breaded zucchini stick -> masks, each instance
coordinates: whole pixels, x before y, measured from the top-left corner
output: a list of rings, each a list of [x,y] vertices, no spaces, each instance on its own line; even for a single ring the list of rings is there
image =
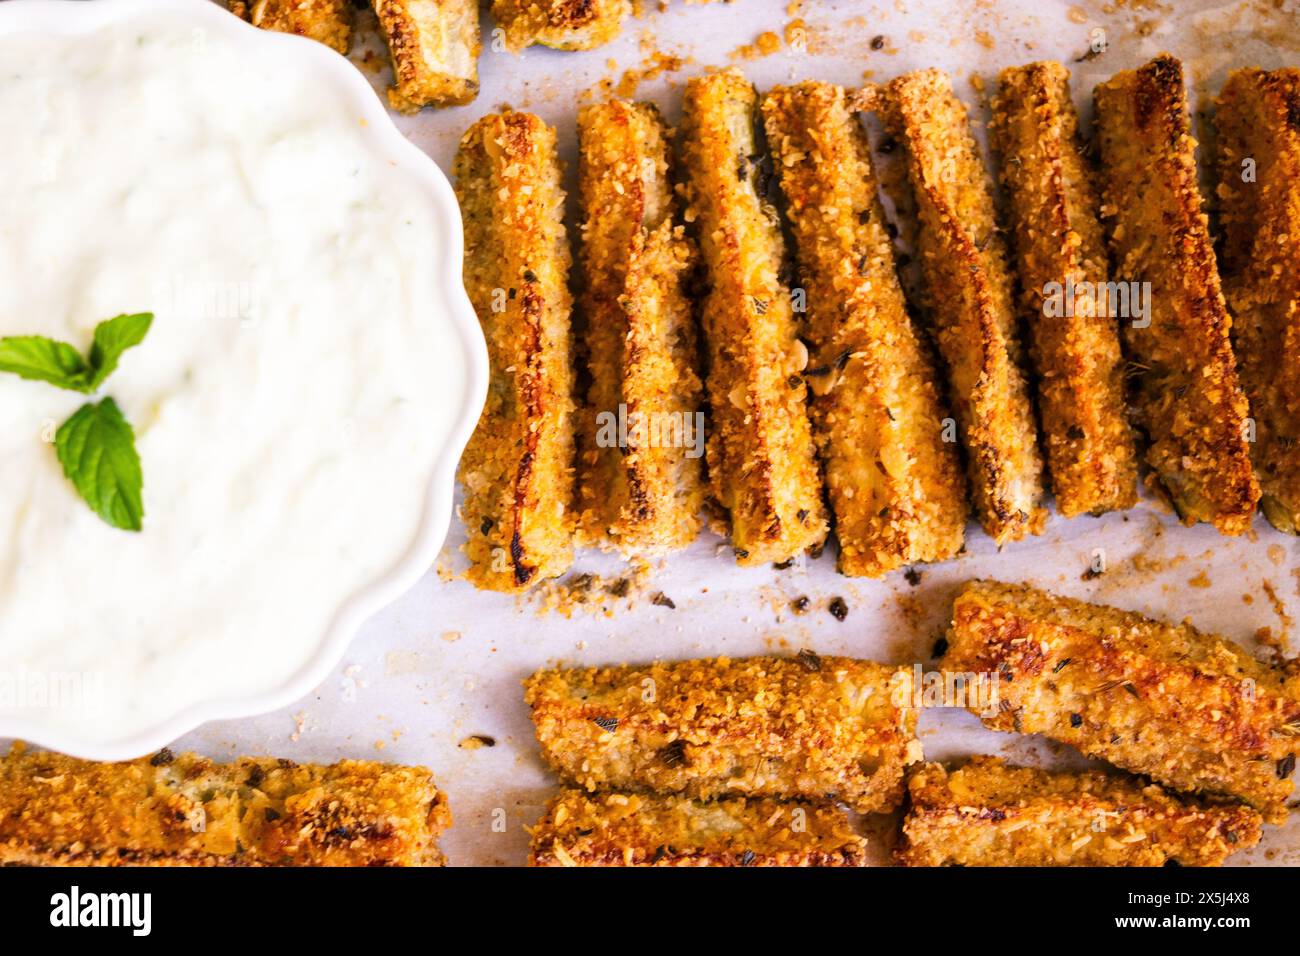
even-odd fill
[[[951,772],[939,764],[925,763],[908,777],[909,808],[903,824],[903,839],[895,856],[905,866],[1163,866],[1170,862],[1185,866],[1218,866],[1234,851],[1254,846],[1260,839],[1261,821],[1259,813],[1241,805],[1211,805],[1180,799],[1159,787],[1125,775],[1098,772],[1056,773],[1012,766],[995,757],[978,756]]]
[[[412,113],[426,106],[462,105],[474,100],[479,88],[477,62],[481,49],[478,0],[373,0],[373,5],[392,57],[394,84],[388,91],[390,105],[401,112]]]
[[[687,174],[687,222],[695,222],[710,289],[702,306],[708,365],[707,383],[712,419],[707,455],[714,496],[730,513],[732,544],[740,565],[780,562],[823,543],[827,532],[821,481],[805,399],[806,347],[798,340],[789,287],[783,277],[785,250],[772,192],[777,188],[770,161],[758,140],[756,91],[735,68],[689,80],[685,92],[681,142]]]
[[[1261,510],[1274,528],[1292,534],[1300,533],[1300,69],[1268,71],[1250,69],[1231,72],[1219,100],[1215,121],[1218,133],[1220,218],[1224,235],[1222,262],[1225,292],[1234,317],[1232,335],[1241,380],[1257,430],[1251,450],[1261,491]]]
[[[1025,312],[1030,330],[1030,351],[1038,376],[1039,412],[1045,440],[1047,465],[1058,509],[1065,517],[1131,508],[1137,501],[1137,450],[1126,412],[1118,324],[1107,306],[1108,262],[1100,219],[1100,203],[1079,137],[1078,119],[1068,85],[1069,71],[1059,63],[1039,62],[1002,71],[993,105],[992,136],[1002,160],[1001,177],[1008,195]]]
[[[611,793],[588,794],[580,790],[564,790],[553,799],[533,832],[529,866],[648,866],[671,867],[732,866],[831,867],[865,866],[867,841],[853,830],[845,812],[829,805],[760,798],[735,797],[706,802],[675,796]]]
[[[349,51],[353,21],[353,9],[349,0],[228,0],[228,7],[232,13],[259,28],[304,36],[322,43],[345,55]]]
[[[46,752],[28,752],[18,744],[0,763],[0,865],[123,866],[439,866],[445,861],[435,842],[452,821],[447,803],[427,769],[348,760],[327,767],[271,758],[244,758],[222,765],[195,755],[160,751],[151,757],[123,763],[97,763]]]
[[[693,310],[685,288],[694,264],[694,246],[676,221],[667,129],[654,105],[613,101],[579,110],[579,187],[584,213],[581,254],[585,283],[582,305],[587,321],[588,364],[592,377],[581,435],[580,525],[586,537],[628,553],[662,553],[686,546],[697,536],[704,499],[702,385],[696,370],[696,337]],[[621,424],[626,423],[627,446],[619,445]]]
[[[1260,492],[1251,468],[1247,431],[1247,400],[1240,387],[1229,341],[1230,320],[1220,289],[1218,270],[1197,183],[1195,142],[1190,135],[1180,62],[1163,54],[1138,70],[1124,71],[1096,88],[1097,125],[1104,177],[1104,219],[1109,217],[1117,280],[1150,283],[1149,316],[1122,322],[1128,352],[1138,373],[1135,406],[1138,423],[1150,441],[1144,457],[1153,471],[1149,481],[1166,492],[1184,523],[1211,522],[1222,534],[1241,534],[1251,523]]]
[[[504,45],[509,52],[516,53],[531,45],[542,45],[562,50],[586,50],[601,46],[615,39],[621,31],[622,23],[632,11],[630,0],[492,0],[491,8],[493,17],[504,32]]]
[[[481,118],[463,136],[454,165],[465,233],[465,286],[483,327],[489,349],[491,376],[486,406],[459,466],[465,489],[462,516],[469,532],[465,550],[471,561],[469,579],[482,589],[519,590],[565,571],[572,559],[572,518],[569,509],[573,480],[573,376],[570,359],[570,296],[567,288],[570,254],[562,218],[564,197],[553,129],[531,114],[510,112]]]
[[[948,368],[951,397],[967,452],[973,498],[981,524],[998,545],[1040,532],[1047,515],[1043,508],[1042,464],[1036,442],[1036,424],[1026,381],[1005,247],[995,222],[992,183],[980,157],[965,110],[944,73],[931,69],[903,75],[889,83],[885,105],[886,121],[907,150],[908,170],[920,221],[919,245],[927,297],[939,349]]]
[[[904,767],[922,757],[915,731],[916,713],[905,690],[910,671],[873,662],[803,653],[796,657],[718,658],[622,667],[540,670],[524,682],[544,760],[567,781],[592,791],[601,789],[650,790],[702,799],[732,795],[838,800],[861,812],[888,811],[901,800]]]
[[[791,87],[777,87],[764,97],[762,111],[796,244],[808,309],[804,325],[811,359],[804,375],[813,392],[811,411],[840,547],[838,569],[844,574],[876,577],[908,563],[946,560],[961,550],[969,507],[955,444],[942,441],[943,418],[933,365],[909,319],[863,128],[847,106],[843,87],[810,81]]]
[[[1063,598],[1030,587],[973,580],[957,596],[943,669],[996,674],[999,713],[983,721],[995,730],[1043,734],[1177,790],[1232,797],[1258,808],[1270,823],[1284,820],[1296,756],[1300,751],[1300,675],[1262,663],[1225,638],[1116,609]]]

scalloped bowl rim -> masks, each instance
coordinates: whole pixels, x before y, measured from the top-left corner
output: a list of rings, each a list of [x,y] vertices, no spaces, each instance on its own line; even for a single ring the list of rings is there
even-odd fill
[[[120,760],[144,756],[209,721],[245,718],[279,709],[312,692],[338,663],[365,620],[409,590],[433,564],[447,534],[452,513],[457,464],[486,399],[488,371],[487,345],[462,283],[463,235],[459,206],[449,182],[436,163],[400,132],[373,88],[350,61],[312,39],[255,28],[209,0],[4,0],[0,5],[0,36],[30,33],[74,35],[157,14],[192,21],[193,27],[227,34],[243,44],[260,44],[294,60],[297,68],[315,70],[352,99],[352,107],[366,120],[368,140],[376,153],[391,161],[424,184],[440,231],[442,259],[435,268],[436,298],[441,309],[438,320],[449,327],[465,360],[465,386],[430,479],[416,536],[386,574],[341,602],[323,638],[287,682],[268,692],[198,701],[147,728],[115,738],[83,737],[35,718],[0,719],[0,736],[16,738],[85,759]]]

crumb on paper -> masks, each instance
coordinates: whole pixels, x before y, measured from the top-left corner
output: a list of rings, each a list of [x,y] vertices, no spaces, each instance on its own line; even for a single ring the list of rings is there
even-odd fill
[[[1288,649],[1290,631],[1294,623],[1293,619],[1287,612],[1285,603],[1278,594],[1272,582],[1266,579],[1261,582],[1262,588],[1269,601],[1272,608],[1279,621],[1280,628],[1275,645],[1280,652],[1284,652]]]
[[[459,749],[472,750],[476,750],[486,747],[490,748],[496,746],[496,741],[494,737],[487,735],[479,734],[475,734],[464,738],[458,744]]]
[[[453,630],[442,631],[440,636],[443,641],[450,643],[458,641],[463,637],[462,632]]]
[[[1212,585],[1210,578],[1203,569],[1191,578],[1187,582],[1190,587],[1201,589],[1209,589]]]
[[[564,577],[544,582],[534,591],[538,614],[557,612],[567,618],[571,618],[575,610],[612,617],[617,606],[631,609],[644,598],[657,605],[653,594],[647,594],[647,586],[653,574],[651,566],[643,560],[633,560],[624,574],[605,576],[592,572],[574,572]]]
[[[731,51],[727,56],[733,61],[738,60],[749,61],[766,57],[779,52],[782,47],[782,38],[773,31],[763,31],[752,43],[741,46]]]
[[[290,741],[295,743],[299,741],[308,728],[308,716],[305,711],[301,711],[291,716],[295,726],[294,730],[290,735]]]

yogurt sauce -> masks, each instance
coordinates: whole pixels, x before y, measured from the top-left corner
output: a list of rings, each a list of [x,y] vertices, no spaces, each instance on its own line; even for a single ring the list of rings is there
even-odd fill
[[[465,376],[458,341],[440,313],[434,274],[444,242],[426,186],[376,153],[361,119],[316,71],[297,71],[256,44],[240,44],[165,18],[130,23],[78,37],[0,37],[0,335],[42,334],[88,349],[95,323],[121,313],[153,311],[154,324],[143,344],[127,353],[106,387],[135,428],[144,477],[145,526],[140,534],[114,530],[92,513],[62,474],[50,438],[85,397],[4,374],[0,383],[0,725],[28,721],[90,741],[124,740],[202,701],[268,693],[283,685],[309,660],[344,602],[392,569],[413,545],[437,457],[459,410],[445,396],[463,394]]]

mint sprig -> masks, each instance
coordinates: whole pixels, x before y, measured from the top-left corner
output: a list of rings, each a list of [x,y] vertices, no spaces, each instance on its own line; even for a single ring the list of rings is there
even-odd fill
[[[142,496],[143,476],[132,429],[112,397],[86,403],[56,430],[55,449],[65,475],[83,499],[107,524],[123,530],[141,531],[144,512]],[[40,336],[15,336],[0,338],[0,371],[85,394],[94,394],[116,369],[123,353],[142,342],[152,323],[153,313],[124,314],[97,324],[91,348],[85,359],[73,345]]]
[[[55,441],[57,454],[65,474],[85,501],[108,524],[123,530],[141,531],[143,514],[141,463],[135,448],[133,430],[112,398],[105,398],[98,403],[86,403],[57,430]]]

